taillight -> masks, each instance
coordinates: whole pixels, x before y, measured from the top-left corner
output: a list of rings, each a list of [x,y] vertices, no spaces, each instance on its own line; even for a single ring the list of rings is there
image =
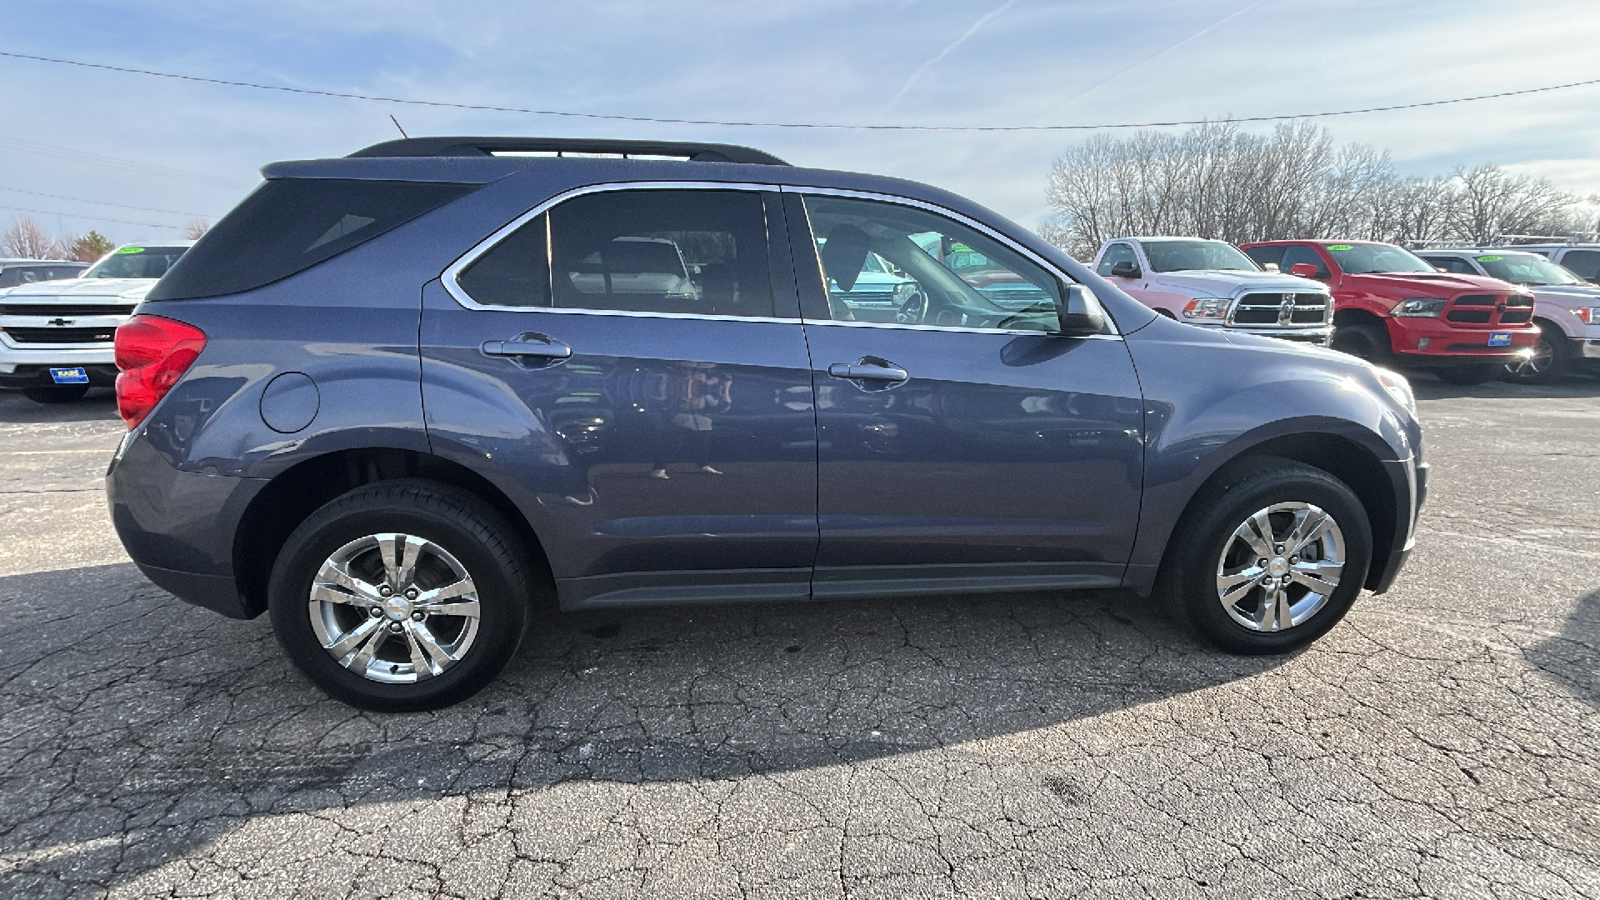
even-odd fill
[[[205,347],[206,339],[204,333],[192,325],[153,315],[141,314],[133,317],[117,329],[115,335],[115,361],[120,371],[115,382],[119,413],[130,429],[136,427],[178,381]]]

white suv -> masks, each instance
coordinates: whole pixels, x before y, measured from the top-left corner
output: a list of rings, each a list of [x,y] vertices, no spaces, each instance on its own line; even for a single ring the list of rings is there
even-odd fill
[[[92,385],[112,386],[116,376],[113,342],[116,327],[126,320],[159,278],[194,244],[193,240],[125,244],[104,257],[77,278],[38,282],[0,290],[0,388],[20,389],[31,399],[43,403],[69,402],[83,397]]]

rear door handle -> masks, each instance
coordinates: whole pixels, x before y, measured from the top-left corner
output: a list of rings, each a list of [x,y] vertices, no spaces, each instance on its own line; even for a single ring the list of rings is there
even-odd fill
[[[533,336],[523,336],[518,339],[506,341],[486,341],[481,346],[482,353],[490,356],[513,357],[530,357],[553,360],[569,359],[572,355],[572,348],[558,341],[547,339],[541,340],[529,339]]]
[[[890,365],[850,364],[835,363],[828,367],[828,374],[832,377],[851,380],[862,380],[896,382],[905,382],[909,376],[905,369]]]

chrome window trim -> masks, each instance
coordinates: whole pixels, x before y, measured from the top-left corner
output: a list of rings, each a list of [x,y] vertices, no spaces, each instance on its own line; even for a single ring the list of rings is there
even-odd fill
[[[953,220],[982,233],[1029,259],[1065,284],[1076,284],[1088,287],[1033,251],[993,228],[956,211],[928,202],[900,196],[859,190],[791,185],[780,185],[777,190],[786,194],[829,196],[882,202],[919,209]],[[921,328],[990,333],[1011,333],[1000,330],[945,326],[915,326]],[[1101,304],[1105,319],[1111,327],[1111,334],[1098,336],[1121,339],[1120,329],[1109,311]],[[845,323],[855,325],[882,326],[894,323]],[[1054,334],[1055,332],[1025,331],[1016,333],[1031,334]],[[806,320],[808,324],[814,324],[813,320]]]
[[[1026,329],[1006,329],[965,326],[953,326],[830,320],[817,320],[807,319],[802,323],[807,327],[818,326],[942,332],[1023,336],[1045,336],[1068,337],[1072,339],[1123,340],[1121,334],[1063,335],[1058,332]]]
[[[741,182],[629,181],[597,183],[567,190],[547,199],[514,219],[474,245],[447,267],[439,278],[444,289],[462,307],[472,310],[508,312],[535,312],[574,315],[590,315],[670,319],[798,324],[802,320],[792,317],[761,317],[540,306],[517,306],[478,303],[458,283],[459,275],[481,256],[523,225],[569,199],[589,194],[630,190],[714,190],[778,192],[778,185]]]

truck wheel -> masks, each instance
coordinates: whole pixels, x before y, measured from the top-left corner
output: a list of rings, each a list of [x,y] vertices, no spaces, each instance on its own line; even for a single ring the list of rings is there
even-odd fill
[[[54,404],[74,402],[84,397],[89,390],[89,386],[85,384],[69,385],[28,388],[23,391],[25,397],[38,403],[45,404]]]
[[[271,573],[267,602],[276,635],[292,662],[330,695],[358,708],[382,711],[410,711],[442,707],[468,697],[488,684],[514,654],[524,634],[528,612],[526,566],[512,539],[513,531],[498,514],[469,497],[423,483],[368,484],[333,500],[308,517],[285,542]]]
[[[1495,377],[1502,372],[1504,367],[1493,364],[1465,364],[1436,369],[1435,373],[1442,380],[1448,383],[1459,385],[1476,385],[1484,383]]]
[[[1370,322],[1336,327],[1332,339],[1331,348],[1357,357],[1372,363],[1382,365],[1388,362],[1390,354],[1389,338],[1386,330]]]
[[[1506,364],[1501,377],[1508,382],[1528,384],[1544,384],[1557,378],[1569,368],[1570,360],[1569,341],[1563,333],[1553,326],[1541,324],[1541,332],[1529,357],[1521,362]]]
[[[1196,496],[1178,531],[1163,569],[1160,590],[1206,639],[1225,651],[1243,654],[1283,653],[1307,645],[1332,628],[1348,611],[1364,584],[1372,555],[1372,536],[1367,514],[1351,490],[1342,482],[1322,470],[1281,458],[1261,458],[1247,463]]]

